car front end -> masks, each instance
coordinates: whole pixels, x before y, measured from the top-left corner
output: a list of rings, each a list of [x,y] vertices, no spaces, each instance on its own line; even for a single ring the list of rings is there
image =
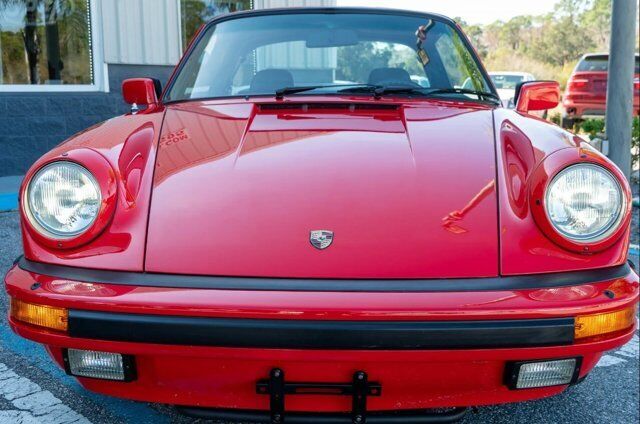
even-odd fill
[[[638,277],[627,259],[631,203],[630,187],[616,166],[576,136],[521,111],[543,109],[559,95],[554,85],[523,86],[517,111],[502,108],[487,74],[454,22],[435,15],[368,9],[288,9],[237,13],[217,18],[200,31],[161,98],[153,80],[129,80],[123,88],[126,101],[137,106],[130,114],[106,122],[75,136],[40,159],[26,175],[20,198],[24,252],[4,279],[11,302],[9,322],[16,334],[44,345],[55,362],[89,390],[122,398],[175,405],[194,416],[244,422],[429,422],[459,419],[468,407],[532,400],[554,395],[584,380],[605,352],[627,343],[637,329]],[[410,57],[407,67],[384,67]],[[368,56],[354,65],[354,52]],[[429,81],[428,87],[412,82],[418,77]],[[470,80],[474,89],[459,88]]]
[[[259,281],[243,282],[252,288],[185,288],[218,283],[191,276],[144,275],[146,285],[122,285],[123,280],[142,277],[125,273],[93,271],[85,277],[65,268],[31,263],[23,259],[7,276],[7,287],[12,299],[11,327],[21,336],[45,345],[55,361],[89,390],[118,397],[183,406],[192,412],[208,407],[207,417],[225,418],[229,413],[241,421],[268,420],[272,411],[269,394],[259,392],[259,383],[270,380],[272,369],[282,370],[285,383],[350,384],[355,372],[362,371],[380,390],[367,396],[368,417],[392,415],[399,410],[417,419],[433,408],[478,406],[535,399],[555,395],[586,378],[604,352],[626,343],[634,333],[638,290],[637,277],[627,264],[603,271],[552,274],[539,278],[521,277],[493,279],[438,281],[407,281],[393,292],[387,291],[389,282],[369,281]],[[321,387],[315,395],[286,392],[286,413],[318,412],[340,416],[349,422],[353,398]],[[65,316],[66,330],[26,322],[19,315],[25,304]],[[116,353],[118,361],[108,360]]]

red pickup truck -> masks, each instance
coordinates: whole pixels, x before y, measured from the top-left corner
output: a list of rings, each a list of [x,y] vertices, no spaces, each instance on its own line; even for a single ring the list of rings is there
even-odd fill
[[[573,128],[575,124],[587,118],[598,117],[605,117],[608,68],[608,54],[586,54],[581,58],[568,81],[566,90],[563,99],[564,110],[563,115],[563,128]],[[633,113],[636,117],[640,108],[640,56],[636,54],[635,61],[634,94],[634,102]]]

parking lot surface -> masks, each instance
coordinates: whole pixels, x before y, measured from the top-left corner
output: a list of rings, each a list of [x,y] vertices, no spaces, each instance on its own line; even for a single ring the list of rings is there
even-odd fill
[[[85,391],[78,383],[53,364],[41,346],[21,338],[12,333],[6,322],[8,300],[3,288],[0,292],[0,406],[0,424],[20,424],[42,423],[46,424],[103,423],[178,423],[203,422],[182,416],[169,406],[140,403],[102,396]],[[471,412],[464,418],[463,423],[636,423],[640,422],[639,409],[639,341],[637,333],[630,342],[619,350],[607,353],[584,383],[570,388],[559,396],[538,401],[492,407],[484,407],[475,412]],[[0,213],[0,276],[4,276],[14,259],[22,253],[17,212]],[[639,209],[634,209],[635,223]]]

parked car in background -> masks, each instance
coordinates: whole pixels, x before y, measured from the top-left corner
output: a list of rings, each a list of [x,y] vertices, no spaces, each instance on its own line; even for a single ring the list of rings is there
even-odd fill
[[[605,118],[608,71],[608,53],[591,53],[583,56],[579,61],[569,79],[563,98],[563,107],[562,124],[564,128],[572,129],[576,123],[588,118]],[[634,101],[633,114],[637,117],[640,107],[640,55],[636,55],[635,62],[634,91]]]
[[[514,100],[516,89],[518,84],[529,81],[533,81],[536,79],[532,74],[524,72],[498,71],[490,71],[489,75],[500,97],[502,103],[504,107],[513,108],[515,107]]]
[[[53,360],[86,388],[110,396],[177,405],[188,414],[227,422],[296,423],[401,423],[450,422],[463,416],[468,407],[531,400],[555,395],[587,378],[604,352],[626,344],[635,333],[639,278],[627,262],[631,200],[629,184],[615,164],[575,135],[530,114],[557,106],[561,97],[557,81],[524,81],[515,96],[515,109],[505,108],[479,58],[455,22],[442,16],[415,12],[358,8],[292,8],[242,12],[217,17],[204,26],[186,52],[163,93],[156,81],[144,77],[123,82],[122,93],[132,111],[77,134],[39,159],[26,174],[20,196],[24,254],[6,275],[5,286],[11,300],[9,323],[18,335],[45,345]],[[472,87],[460,88],[470,78]]]

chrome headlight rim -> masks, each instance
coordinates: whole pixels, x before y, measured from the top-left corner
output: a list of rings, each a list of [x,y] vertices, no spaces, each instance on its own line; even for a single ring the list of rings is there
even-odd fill
[[[71,160],[62,159],[52,161],[38,168],[36,172],[31,176],[24,190],[22,198],[22,203],[24,212],[30,226],[40,235],[48,239],[59,241],[65,241],[75,239],[90,231],[95,225],[100,215],[101,208],[99,207],[97,212],[86,226],[77,231],[69,232],[63,232],[50,228],[37,217],[32,210],[31,197],[31,192],[34,182],[47,171],[56,166],[64,165],[78,168],[82,172],[86,175],[96,191],[98,199],[98,204],[102,204],[104,199],[101,187],[94,173],[86,167],[78,163]]]
[[[554,231],[559,235],[568,241],[575,244],[587,246],[599,243],[608,240],[619,231],[624,220],[627,200],[622,185],[616,175],[604,166],[591,162],[580,162],[570,164],[560,169],[549,181],[544,191],[544,200],[543,204],[545,217]],[[609,177],[614,184],[620,201],[616,209],[617,217],[607,225],[595,233],[585,236],[577,235],[569,233],[558,227],[550,215],[549,208],[550,203],[549,198],[552,188],[559,178],[574,168],[591,168],[596,169]]]

